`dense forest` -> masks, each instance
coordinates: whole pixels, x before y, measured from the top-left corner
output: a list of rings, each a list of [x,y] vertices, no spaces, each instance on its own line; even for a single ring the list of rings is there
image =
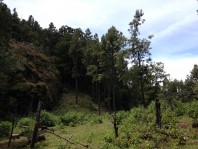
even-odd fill
[[[198,65],[194,64],[191,71],[184,81],[175,79],[170,81],[170,75],[165,72],[163,62],[154,62],[150,51],[153,34],[144,38],[140,38],[140,26],[145,22],[144,18],[144,14],[142,10],[137,10],[129,24],[129,31],[130,37],[128,38],[114,26],[110,27],[105,34],[99,37],[97,33],[93,34],[89,28],[84,31],[80,28],[75,28],[65,25],[57,29],[53,23],[50,23],[48,28],[42,28],[31,14],[27,20],[19,18],[16,8],[12,10],[2,1],[0,1],[0,98],[0,121],[10,121],[11,116],[21,117],[28,116],[36,111],[39,101],[43,101],[42,108],[48,111],[56,110],[62,98],[71,91],[75,94],[75,104],[80,106],[82,102],[80,97],[82,93],[90,96],[90,101],[96,105],[96,113],[100,114],[105,111],[113,114],[113,121],[115,133],[118,131],[118,122],[122,118],[127,118],[127,114],[118,112],[123,110],[128,111],[141,107],[140,113],[151,108],[151,104],[159,99],[162,102],[166,102],[168,107],[173,110],[180,104],[189,104],[193,102],[197,105],[198,95]],[[198,115],[194,115],[195,119]],[[180,112],[183,112],[180,108]]]

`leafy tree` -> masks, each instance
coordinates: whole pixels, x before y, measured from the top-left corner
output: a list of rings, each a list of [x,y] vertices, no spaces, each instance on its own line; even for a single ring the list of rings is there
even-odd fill
[[[143,14],[142,10],[136,10],[136,12],[133,20],[129,24],[130,28],[129,31],[131,36],[129,40],[129,46],[132,48],[129,48],[129,53],[132,65],[136,65],[138,67],[135,67],[138,75],[138,87],[140,91],[141,95],[141,100],[145,108],[146,106],[145,96],[144,89],[144,83],[145,85],[144,76],[146,75],[147,71],[146,71],[150,61],[151,61],[150,52],[150,40],[152,37],[153,36],[149,36],[148,39],[142,38],[144,39],[140,39],[139,36],[140,35],[139,26],[144,23],[145,20],[141,17],[145,14]]]
[[[86,49],[84,52],[84,56],[83,63],[85,64],[86,68],[86,74],[92,78],[93,92],[92,94],[94,99],[95,97],[98,104],[98,112],[100,116],[101,97],[101,92],[100,88],[102,81],[102,74],[100,64],[99,66],[101,51],[101,46],[99,42],[98,35],[96,34],[95,33],[94,38],[91,34],[90,30],[86,30],[85,32],[85,36],[87,45]]]
[[[19,17],[18,16],[18,12],[17,14],[16,8],[13,9],[12,20],[12,38],[17,39],[15,40],[19,41],[23,40],[21,39],[22,33],[21,23]]]
[[[188,74],[186,81],[185,79],[185,83],[184,88],[185,96],[186,100],[196,100],[198,99],[197,96],[198,98],[197,90],[198,74],[198,66],[196,63],[191,71],[189,76]]]
[[[189,76],[192,81],[194,82],[198,82],[198,65],[196,64],[195,64],[191,72],[190,71],[190,76]]]
[[[83,33],[80,29],[76,29],[72,36],[72,38],[70,42],[69,55],[71,57],[73,65],[72,70],[72,78],[76,79],[75,80],[76,96],[76,105],[78,102],[78,87],[79,89],[78,82],[78,78],[80,77],[82,68],[82,61],[83,53],[83,49],[85,45],[83,34]]]
[[[20,21],[19,30],[18,34],[17,32],[18,38],[14,38],[18,41],[20,41],[32,43],[37,46],[39,46],[44,45],[44,41],[42,40],[43,32],[44,32],[37,21],[35,21],[34,17],[31,15],[30,15],[27,21],[23,19],[24,20]]]
[[[156,97],[160,96],[161,90],[161,85],[163,89],[163,83],[165,79],[169,76],[164,70],[164,64],[161,62],[153,62],[155,63],[151,63],[149,67],[149,72],[147,79],[147,84],[146,89],[147,93],[146,93],[148,97],[147,96],[147,100],[151,101],[155,99],[156,99]]]
[[[7,6],[8,5],[4,4],[1,0],[0,5],[0,23],[1,21],[0,26],[0,46],[8,46],[8,42],[11,38],[11,30],[12,20],[12,16],[10,10]]]
[[[69,51],[73,34],[74,30],[73,28],[66,26],[62,26],[59,30],[60,37],[59,40],[56,45],[54,50],[53,51],[53,59],[56,66],[59,70],[61,74],[63,80],[62,80],[64,85],[69,84],[71,85],[72,84],[71,82],[72,76],[71,78],[72,72],[73,63],[72,65],[72,59],[69,53]]]
[[[55,47],[58,42],[60,38],[60,35],[58,31],[52,22],[50,23],[48,28],[44,30],[43,37],[44,43],[45,43],[44,45],[45,49],[45,53],[50,56],[52,56],[54,53],[53,52],[55,48]]]
[[[112,95],[113,107],[114,115],[113,113],[114,123],[115,136],[118,137],[118,131],[116,113],[116,109],[115,84],[116,86],[115,74],[116,70],[115,69],[115,54],[121,50],[124,45],[125,41],[125,38],[121,32],[117,30],[113,25],[104,36],[103,35],[101,39],[102,45],[102,52],[103,50],[101,65],[104,68],[103,73],[107,80],[109,80],[111,86],[110,87]],[[110,93],[110,90],[109,91]]]

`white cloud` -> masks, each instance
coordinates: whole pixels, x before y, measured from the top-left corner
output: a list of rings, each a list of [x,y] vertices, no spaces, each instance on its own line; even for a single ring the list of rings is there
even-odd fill
[[[179,58],[171,58],[170,60],[170,58],[156,59],[156,61],[159,61],[164,63],[164,69],[168,75],[169,73],[170,75],[170,77],[173,81],[174,79],[183,80],[183,82],[186,78],[186,76],[190,74],[190,72],[193,68],[194,64],[198,64],[198,56],[193,56],[189,55],[191,56],[186,55],[185,57]]]

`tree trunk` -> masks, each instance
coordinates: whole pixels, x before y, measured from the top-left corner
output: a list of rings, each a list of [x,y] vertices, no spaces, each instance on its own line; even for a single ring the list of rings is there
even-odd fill
[[[113,54],[114,54],[112,50],[112,90],[113,105],[113,111],[114,111],[113,115],[114,123],[113,121],[115,134],[116,139],[118,136],[118,128],[117,123],[116,110],[115,95],[115,85],[114,70],[114,55]]]
[[[118,128],[117,121],[116,112],[114,112],[113,115],[113,119],[114,121],[113,122],[115,135],[116,139],[118,136]]]
[[[12,127],[10,135],[8,144],[8,148],[10,148],[11,141],[13,133],[15,121],[13,117],[12,123]]]
[[[141,70],[140,75],[140,80],[141,94],[141,98],[144,108],[146,108],[146,104],[144,96],[144,87],[143,76],[143,72],[142,68],[141,61],[140,53],[138,51],[138,61],[139,69]]]
[[[113,121],[115,134],[116,139],[118,136],[118,131],[117,120],[116,111],[115,98],[114,84],[114,81],[112,81],[112,86],[113,84],[112,88],[113,100],[113,108],[114,114],[113,112],[113,117],[114,123]],[[114,79],[113,78],[113,80],[114,80]]]
[[[92,86],[92,96],[94,102],[95,100],[95,81],[93,81]]]
[[[76,105],[78,102],[78,78],[76,76],[75,80],[76,92]]]
[[[161,109],[159,99],[157,98],[155,102],[156,112],[156,124],[160,129],[161,127]]]
[[[144,108],[146,108],[146,102],[145,102],[145,97],[144,97],[144,82],[143,82],[143,77],[141,73],[140,80],[141,81],[141,84],[140,84],[141,85],[141,99],[142,99],[143,104]],[[142,72],[141,72],[142,73]]]
[[[107,98],[108,102],[108,109],[110,113],[112,113],[111,102],[111,80],[110,82],[107,89],[108,91],[107,90],[108,94],[108,100]]]
[[[100,83],[98,83],[98,113],[100,117],[101,113],[101,104],[100,101],[101,103],[100,98]]]
[[[31,145],[30,143],[30,148],[33,149],[37,138],[37,135],[40,123],[40,115],[42,103],[42,101],[39,101],[37,109],[36,118],[36,120],[33,133],[32,136]]]

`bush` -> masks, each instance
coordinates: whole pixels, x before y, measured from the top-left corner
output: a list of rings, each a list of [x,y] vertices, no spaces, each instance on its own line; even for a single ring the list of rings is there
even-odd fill
[[[162,121],[161,119],[162,123],[162,126],[165,126],[163,125],[167,126],[171,125],[175,125],[176,121],[177,123],[177,118],[178,118],[175,112],[173,111],[169,108],[167,109],[165,111],[165,108],[162,112]]]
[[[192,125],[193,128],[198,128],[198,119],[194,119]]]
[[[104,136],[104,141],[109,143],[113,143],[114,139],[114,135],[113,132],[109,131],[107,131]]]
[[[85,113],[79,112],[69,112],[67,113],[63,116],[61,117],[61,121],[64,125],[69,126],[75,126],[77,124],[81,124],[81,123],[89,120],[90,119],[90,115]]]
[[[42,111],[41,113],[41,117],[40,121],[41,125],[51,127],[55,126],[58,122],[58,118],[54,115],[46,111]]]
[[[122,133],[118,135],[120,136],[119,137],[115,139],[115,145],[119,147],[120,148],[128,148],[129,147],[128,143],[128,139],[126,134]]]
[[[93,118],[92,119],[91,124],[99,124],[103,123],[102,118],[98,116],[97,116]]]
[[[128,113],[128,112],[123,111],[119,111],[116,115],[118,124],[121,124],[123,120],[127,118],[129,114]]]
[[[174,105],[173,103],[174,106],[173,107],[175,112],[177,116],[181,116],[187,114],[186,111],[186,106],[184,105],[187,105],[180,100],[176,99],[174,100],[173,101]]]
[[[18,121],[18,125],[19,127],[26,126],[33,126],[34,124],[34,120],[31,118],[25,117],[27,118],[22,118]]]
[[[198,106],[198,102],[197,101],[193,101],[191,102],[186,104],[187,115],[188,113],[189,117],[194,118],[198,118],[198,112],[197,108]]]
[[[0,121],[0,137],[5,137],[9,136],[9,135],[11,128],[11,122],[6,121],[2,121],[1,123]]]

